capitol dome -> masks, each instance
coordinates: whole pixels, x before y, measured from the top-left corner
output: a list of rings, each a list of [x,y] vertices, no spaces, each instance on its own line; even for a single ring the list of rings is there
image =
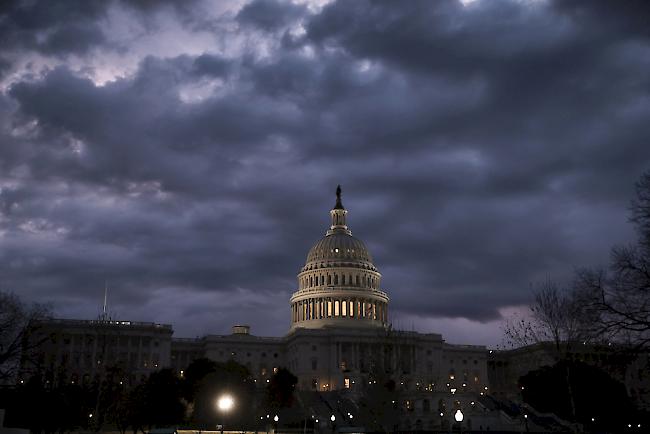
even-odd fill
[[[308,253],[306,262],[298,276],[298,289],[291,298],[292,318],[292,327],[318,328],[326,326],[385,326],[388,321],[388,295],[380,289],[380,275],[365,244],[353,236],[346,224],[347,210],[342,206],[340,185],[337,189],[337,198],[335,206],[330,212],[332,223],[324,237],[314,244]]]

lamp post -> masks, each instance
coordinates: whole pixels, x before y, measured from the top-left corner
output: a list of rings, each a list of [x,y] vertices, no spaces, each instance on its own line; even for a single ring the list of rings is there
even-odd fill
[[[455,421],[458,423],[459,427],[459,433],[462,433],[462,422],[464,418],[464,416],[461,410],[459,409],[455,412],[454,417]]]
[[[233,408],[235,403],[233,397],[230,395],[226,394],[219,397],[217,401],[217,407],[222,415],[221,434],[223,434],[224,430],[224,425],[225,417]]]
[[[525,426],[526,432],[529,432],[528,418],[528,414],[524,414]]]

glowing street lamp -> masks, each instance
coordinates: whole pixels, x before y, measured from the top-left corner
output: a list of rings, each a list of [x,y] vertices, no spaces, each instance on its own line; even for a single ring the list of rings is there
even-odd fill
[[[219,397],[217,401],[217,408],[223,415],[224,420],[226,414],[233,409],[235,404],[234,399],[231,395],[226,394]],[[224,429],[223,422],[221,425],[221,434],[223,434]]]
[[[234,406],[234,399],[229,395],[223,395],[218,399],[217,404],[218,409],[222,412],[227,412],[231,410]]]
[[[459,432],[462,433],[462,422],[464,418],[464,416],[461,410],[459,409],[455,412],[454,417],[455,421],[459,424]]]

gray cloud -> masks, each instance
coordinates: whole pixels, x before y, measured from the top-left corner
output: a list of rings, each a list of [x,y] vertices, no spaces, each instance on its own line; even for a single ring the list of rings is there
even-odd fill
[[[174,323],[181,335],[226,331],[232,322],[250,321],[255,329],[281,335],[286,329],[287,301],[309,247],[325,232],[335,184],[342,183],[352,232],[367,242],[382,273],[395,317],[420,318],[424,327],[441,318],[462,318],[495,325],[503,308],[527,303],[530,285],[551,276],[568,279],[574,267],[606,261],[609,245],[634,237],[626,221],[626,207],[633,194],[633,182],[648,166],[648,33],[638,20],[640,3],[612,12],[606,2],[477,1],[465,7],[460,2],[333,2],[316,11],[288,2],[250,2],[236,13],[200,17],[192,7],[156,6],[156,16],[194,30],[199,38],[209,27],[215,50],[168,56],[142,55],[134,71],[100,83],[80,65],[107,56],[116,51],[105,39],[107,7],[132,12],[152,36],[159,30],[150,20],[152,5],[83,4],[66,15],[56,7],[27,18],[30,7],[19,3],[0,13],[10,25],[4,30],[12,41],[9,71],[34,52],[75,54],[78,60],[15,73],[0,98],[0,238],[0,284],[32,299],[51,300],[62,315],[94,317],[105,279],[109,281],[115,311],[128,317]],[[31,28],[48,33],[46,39],[18,44],[22,34]],[[54,37],[53,28],[65,28],[68,33]]]

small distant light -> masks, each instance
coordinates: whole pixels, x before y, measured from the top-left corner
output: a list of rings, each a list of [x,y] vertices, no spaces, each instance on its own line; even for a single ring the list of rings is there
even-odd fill
[[[93,414],[91,413],[87,416],[90,418],[94,417],[93,416]]]
[[[466,383],[463,383],[462,386],[465,387],[466,387]]]
[[[521,386],[521,390],[525,390],[525,387],[523,386]]]
[[[317,419],[315,419],[315,423],[319,423],[319,420]]]
[[[267,420],[270,416],[268,413],[266,416]]]
[[[628,428],[631,428],[632,425],[630,424],[628,424]]]
[[[269,383],[270,381],[270,379],[267,379],[266,382]]]
[[[485,385],[484,390],[488,390],[488,387],[486,386]]]
[[[332,414],[330,418],[330,419],[333,423],[336,419],[335,415]]]
[[[475,405],[475,402],[473,401],[471,401],[471,405]]]
[[[265,418],[262,416],[260,416],[260,419],[262,420]]]
[[[492,354],[493,352],[493,350],[489,350],[489,354]]]
[[[120,381],[119,384],[122,385],[123,385],[123,381]]]
[[[638,424],[637,427],[640,428],[641,428],[641,424]]]
[[[350,419],[353,419],[353,415],[351,413],[349,416]]]
[[[20,380],[20,384],[24,384],[24,380]]]
[[[527,414],[526,414],[524,414],[524,418],[526,418],[527,420],[528,416]]]
[[[452,394],[456,394],[454,393],[458,390],[455,388],[451,388],[450,391]]]
[[[592,416],[591,421],[594,422],[595,420],[594,416],[593,418]]]
[[[273,419],[276,423],[277,421],[278,423],[279,419],[278,415],[275,415]]]
[[[440,417],[443,417],[444,415],[444,414],[442,411],[440,414]]]

